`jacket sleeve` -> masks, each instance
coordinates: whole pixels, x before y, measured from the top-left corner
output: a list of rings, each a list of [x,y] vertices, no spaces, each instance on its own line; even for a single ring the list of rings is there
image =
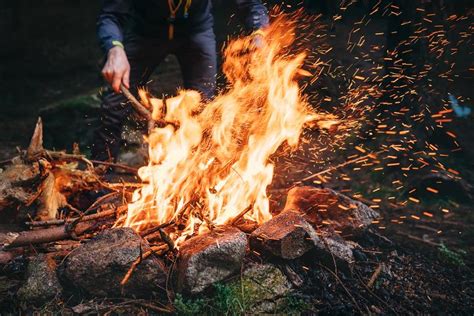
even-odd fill
[[[107,53],[109,49],[113,47],[113,41],[118,41],[123,42],[123,32],[125,23],[130,15],[131,7],[131,0],[103,0],[97,21],[97,34],[101,48]]]
[[[235,0],[238,8],[240,18],[247,30],[253,31],[266,26],[269,24],[268,11],[264,5],[262,4],[260,0]]]

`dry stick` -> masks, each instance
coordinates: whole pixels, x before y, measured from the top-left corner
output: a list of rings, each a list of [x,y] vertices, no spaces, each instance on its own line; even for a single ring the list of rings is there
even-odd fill
[[[65,220],[56,220],[38,221],[26,222],[26,226],[27,225],[35,227],[39,227],[55,225],[61,225],[66,223],[67,222],[73,222],[79,219],[77,216],[76,218],[72,218]],[[111,216],[116,214],[117,210],[115,209],[111,209],[101,212],[90,215],[83,216],[81,220],[82,222],[98,219],[105,217]],[[120,206],[118,210],[120,210]]]
[[[50,228],[38,230],[27,231],[12,233],[0,234],[0,244],[1,248],[11,248],[24,246],[29,245],[45,243],[61,240],[65,239],[70,237],[71,233],[73,233],[78,236],[94,226],[96,223],[86,222],[81,222],[74,227],[73,232],[68,232],[67,225],[58,226]]]
[[[376,280],[380,274],[382,270],[384,264],[380,263],[375,270],[372,275],[369,281],[368,280],[367,286],[368,288],[372,288],[373,285]]]
[[[83,155],[74,154],[70,154],[63,152],[49,151],[51,150],[45,150],[44,152],[51,158],[61,159],[66,160],[80,160],[84,162],[91,168],[93,168],[93,163],[89,160]]]
[[[140,232],[140,236],[144,238],[149,235],[158,231],[161,230],[161,229],[174,224],[175,222],[175,220],[172,220],[169,222],[164,223],[152,228],[148,229],[144,231]]]
[[[246,214],[251,210],[253,209],[253,204],[250,204],[249,206],[242,211],[234,218],[230,221],[230,224],[231,226],[235,224]]]
[[[150,111],[136,99],[134,95],[122,84],[121,83],[120,88],[120,89],[125,96],[130,102],[133,107],[137,112],[138,113],[148,121],[152,120],[152,117]]]
[[[321,175],[334,171],[338,169],[354,163],[356,163],[366,159],[369,158],[374,155],[378,155],[386,151],[387,150],[381,150],[374,153],[370,153],[366,155],[356,158],[352,159],[340,164],[329,168],[319,172],[311,175],[296,182],[292,185],[292,187],[296,187],[295,186],[304,182],[315,178]]]
[[[133,272],[140,263],[151,255],[158,252],[163,250],[166,251],[169,245],[165,244],[159,246],[151,247],[151,249],[141,255],[134,261],[129,269],[120,283],[123,286],[127,283]]]
[[[90,160],[92,163],[97,164],[103,165],[111,167],[118,168],[134,173],[137,173],[138,169],[122,164],[109,162],[96,160]]]

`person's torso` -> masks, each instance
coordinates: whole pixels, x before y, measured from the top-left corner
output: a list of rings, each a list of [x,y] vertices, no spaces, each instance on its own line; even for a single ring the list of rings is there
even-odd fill
[[[132,30],[146,36],[159,37],[163,37],[168,36],[168,29],[171,22],[174,26],[174,30],[175,36],[179,37],[191,33],[196,33],[210,29],[213,25],[212,6],[212,0],[206,0],[132,0],[133,8]]]

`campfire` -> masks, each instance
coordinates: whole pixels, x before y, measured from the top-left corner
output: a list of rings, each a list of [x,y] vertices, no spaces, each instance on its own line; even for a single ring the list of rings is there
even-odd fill
[[[224,71],[231,87],[209,103],[202,102],[198,93],[193,91],[180,91],[178,96],[164,100],[149,98],[142,92],[142,100],[152,113],[152,119],[161,122],[162,126],[153,128],[147,138],[149,149],[149,165],[140,169],[138,173],[144,185],[135,191],[126,216],[120,218],[116,225],[130,227],[138,231],[174,221],[179,224],[171,235],[178,245],[190,235],[210,231],[214,227],[234,223],[240,218],[260,225],[272,218],[266,189],[273,179],[274,167],[269,158],[283,145],[295,149],[305,124],[312,123],[314,127],[328,128],[336,122],[332,116],[314,112],[301,94],[296,78],[306,72],[301,69],[305,54],[290,55],[286,54],[294,39],[294,31],[289,30],[289,22],[280,18],[275,21],[270,28],[266,30],[262,47],[254,48],[253,37],[244,37],[231,42],[224,52]]]
[[[44,252],[64,258],[58,268],[49,262],[43,269],[58,271],[61,281],[55,279],[56,273],[49,273],[57,286],[69,291],[78,290],[94,296],[122,295],[148,296],[153,293],[186,292],[195,294],[207,289],[213,284],[227,279],[240,270],[246,257],[257,255],[295,260],[311,250],[349,266],[354,262],[352,250],[357,246],[340,237],[340,233],[356,234],[370,225],[379,214],[361,203],[332,190],[288,184],[289,191],[284,209],[270,209],[268,186],[272,183],[275,168],[272,158],[276,155],[287,155],[297,147],[304,128],[324,131],[340,129],[350,126],[333,115],[317,111],[309,105],[298,84],[299,77],[310,74],[302,68],[306,53],[287,54],[295,37],[293,22],[281,16],[264,32],[263,44],[256,46],[252,37],[244,37],[231,41],[224,52],[224,71],[230,86],[210,102],[202,101],[198,92],[181,90],[177,96],[163,100],[151,97],[145,90],[140,91],[140,102],[130,96],[132,103],[149,122],[148,144],[149,164],[137,170],[142,183],[107,183],[99,175],[96,165],[129,170],[126,166],[105,162],[91,161],[77,151],[72,154],[44,150],[42,146],[42,125],[39,121],[28,151],[16,160],[7,172],[11,177],[3,206],[26,210],[33,205],[39,206],[36,218],[27,222],[31,230],[0,235],[4,250],[2,260],[6,262],[15,256],[15,251],[26,252],[29,245],[53,245],[51,249],[45,248]],[[104,189],[109,191],[84,209],[79,197]],[[37,190],[28,189],[23,183],[34,183]],[[71,240],[62,244],[57,243],[62,240]]]

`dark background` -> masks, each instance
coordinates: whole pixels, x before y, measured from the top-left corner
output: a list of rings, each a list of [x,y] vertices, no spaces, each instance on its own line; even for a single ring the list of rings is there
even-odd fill
[[[44,118],[46,131],[45,140],[48,145],[61,149],[66,148],[70,149],[72,142],[79,141],[83,146],[90,142],[98,101],[96,95],[103,83],[99,74],[103,56],[98,47],[95,32],[95,23],[100,1],[86,0],[20,0],[12,1],[0,0],[0,81],[0,158],[9,156],[17,145],[26,146],[36,118],[40,115]],[[334,58],[348,64],[356,61],[357,54],[345,51],[344,46],[353,23],[368,13],[376,0],[343,1],[315,0],[301,1],[266,1],[269,7],[280,3],[283,9],[289,11],[305,6],[308,13],[323,14],[321,21],[333,26],[331,33],[334,47],[341,46]],[[452,78],[449,88],[468,100],[472,99],[472,56],[469,46],[464,46],[455,57],[457,77]],[[231,17],[234,9],[229,1],[215,1],[216,21],[216,34],[221,44],[229,34],[235,33],[238,29],[236,19]],[[172,58],[158,69],[154,82],[154,90],[158,92],[168,92],[180,83],[179,70]],[[432,2],[443,7],[434,11],[442,20],[452,13],[464,14],[472,10],[472,1],[464,0],[445,1],[437,0]],[[391,19],[381,16],[374,16],[374,27],[386,31]],[[390,39],[386,36],[371,39],[381,42],[382,47]],[[395,5],[428,1],[393,1]],[[341,4],[352,3],[347,10],[340,10]],[[471,20],[466,22],[465,32],[473,32],[469,27]],[[343,19],[333,22],[332,18],[337,15],[343,15]],[[370,34],[366,34],[367,40],[371,40]]]

